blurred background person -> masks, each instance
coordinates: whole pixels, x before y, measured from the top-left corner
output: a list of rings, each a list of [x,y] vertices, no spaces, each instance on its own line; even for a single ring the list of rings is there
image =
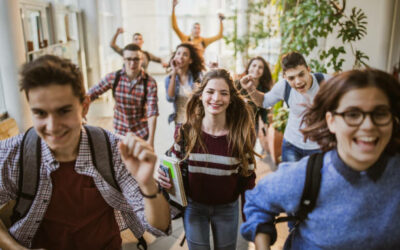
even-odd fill
[[[183,123],[185,120],[185,116],[186,110],[185,106],[194,86],[194,82],[201,82],[202,73],[205,69],[203,57],[199,53],[198,49],[190,43],[183,43],[178,45],[170,60],[170,67],[171,71],[165,80],[166,96],[168,101],[173,103],[174,107],[174,111],[168,118],[168,122]]]
[[[181,41],[182,42],[187,42],[191,43],[196,46],[199,50],[202,57],[207,46],[223,37],[223,23],[224,15],[220,13],[218,16],[219,16],[220,22],[220,29],[218,34],[214,36],[210,37],[203,37],[200,35],[201,31],[201,28],[200,23],[197,22],[193,24],[190,36],[185,34],[179,29],[177,22],[175,12],[175,8],[178,3],[178,0],[173,0],[173,5],[171,18],[172,26],[173,29]]]
[[[169,65],[160,58],[147,51],[143,50],[142,49],[143,44],[144,42],[142,34],[138,33],[134,33],[132,41],[132,43],[138,45],[141,49],[144,55],[142,63],[142,66],[145,71],[147,71],[148,63],[149,65],[150,61],[154,62],[159,63],[165,68]],[[119,35],[123,33],[124,32],[123,28],[119,27],[116,31],[110,43],[110,47],[117,53],[123,56],[123,49],[118,46],[116,42]]]

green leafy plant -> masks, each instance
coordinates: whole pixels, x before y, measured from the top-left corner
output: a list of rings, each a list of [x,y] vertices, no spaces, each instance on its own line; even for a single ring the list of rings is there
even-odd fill
[[[310,60],[310,66],[313,70],[326,73],[328,68],[332,68],[336,72],[341,71],[344,61],[343,56],[346,53],[345,48],[346,44],[350,49],[355,59],[353,66],[355,68],[366,66],[369,58],[366,54],[361,51],[354,48],[354,42],[361,40],[367,33],[367,18],[364,12],[360,8],[354,7],[349,15],[345,15],[346,0],[342,0],[340,5],[339,0],[254,0],[249,3],[247,11],[249,18],[248,36],[238,37],[237,32],[237,10],[228,19],[234,22],[234,31],[225,36],[225,42],[233,47],[235,57],[238,51],[243,52],[250,48],[255,48],[266,39],[275,37],[279,37],[281,41],[280,53],[282,54],[290,51],[297,51],[308,57],[314,49],[318,49],[321,38],[325,38],[331,34],[337,34],[336,37],[342,41],[343,45],[318,50],[317,57]]]
[[[237,11],[228,19],[234,22],[234,31],[225,37],[225,42],[233,47],[235,58],[238,51],[243,52],[251,48],[255,48],[268,39],[273,38],[279,38],[281,42],[279,54],[281,55],[290,51],[297,51],[308,57],[313,52],[313,57],[309,59],[309,65],[314,72],[319,72],[326,73],[328,68],[332,69],[336,72],[341,72],[345,60],[343,57],[346,53],[345,47],[349,47],[354,57],[353,68],[359,68],[366,65],[369,58],[365,53],[355,48],[354,42],[361,40],[367,33],[367,18],[361,8],[353,7],[349,15],[345,15],[346,4],[346,0],[339,1],[337,0],[250,0],[249,6],[247,11],[249,23],[248,31],[248,36],[242,37],[238,37],[237,32]],[[342,45],[338,46],[332,46],[328,48],[321,48],[320,43],[324,41],[331,34],[336,34],[336,38],[342,40]],[[281,56],[279,56],[278,60],[272,73],[274,81],[278,80],[278,76],[281,69],[279,63]]]
[[[280,105],[276,105],[275,107],[274,105],[273,111],[272,126],[278,131],[282,133],[285,131],[286,126],[289,113],[289,109],[285,107]]]

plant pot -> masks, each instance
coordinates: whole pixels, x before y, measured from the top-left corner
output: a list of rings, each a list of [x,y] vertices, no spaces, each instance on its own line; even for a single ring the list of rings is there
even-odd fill
[[[277,130],[271,125],[269,125],[267,135],[268,138],[267,139],[269,151],[272,159],[275,164],[278,165],[280,161],[280,158],[282,150],[283,134]]]

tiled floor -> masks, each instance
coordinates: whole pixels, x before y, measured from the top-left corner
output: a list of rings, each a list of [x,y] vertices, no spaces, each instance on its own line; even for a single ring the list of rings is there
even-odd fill
[[[172,143],[174,130],[173,126],[167,123],[167,117],[172,111],[172,104],[167,103],[165,96],[165,90],[163,86],[163,75],[155,78],[159,84],[158,94],[159,100],[159,112],[160,114],[157,120],[157,126],[155,138],[155,150],[157,154],[162,154],[169,148]],[[173,231],[171,236],[158,238],[157,238],[146,232],[144,236],[147,242],[149,250],[184,250],[188,249],[186,243],[181,247],[179,244],[184,236],[184,232],[181,218],[172,222]],[[100,126],[112,131],[112,106],[113,106],[111,98],[104,98],[95,102],[91,105],[88,116],[88,124]],[[270,170],[276,168],[267,156],[265,159],[258,161],[256,173],[257,173],[257,181],[264,176],[272,171]],[[125,230],[121,234],[123,241],[123,250],[134,250],[139,249],[135,246],[137,241],[129,230]],[[278,226],[278,239],[272,248],[272,250],[282,249],[284,241],[287,235],[288,230],[286,225],[282,224]],[[254,249],[254,245],[246,241],[238,234],[237,250],[241,250]],[[97,115],[100,113],[104,115],[101,116]]]

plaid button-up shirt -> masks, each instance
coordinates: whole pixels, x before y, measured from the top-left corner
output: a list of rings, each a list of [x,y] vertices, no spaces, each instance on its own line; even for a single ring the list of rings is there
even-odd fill
[[[89,176],[93,178],[96,186],[104,199],[110,206],[114,208],[116,219],[121,230],[126,228],[130,228],[136,237],[140,237],[143,233],[146,230],[157,236],[165,235],[165,233],[149,225],[145,218],[143,197],[140,193],[138,184],[127,170],[122,161],[117,147],[118,139],[108,132],[108,136],[110,140],[116,180],[123,193],[117,191],[107,183],[95,168],[91,159],[90,148],[87,135],[85,129],[82,129],[78,155],[75,166],[75,171],[80,174]],[[51,199],[52,187],[51,173],[59,168],[59,164],[54,157],[46,143],[42,139],[41,148],[40,180],[36,195],[31,207],[27,215],[18,221],[9,228],[9,232],[18,242],[26,247],[31,247],[32,241],[44,216]],[[22,134],[6,140],[0,141],[0,205],[17,198],[20,169],[19,158],[23,135]],[[168,232],[171,233],[171,226]]]
[[[153,116],[158,116],[158,108],[157,85],[156,81],[142,70],[138,77],[134,80],[130,81],[124,69],[122,69],[120,79],[115,90],[115,98],[114,117],[113,121],[115,132],[118,134],[124,135],[128,132],[132,132],[142,138],[147,138],[149,132],[147,118]],[[94,100],[99,96],[108,90],[113,88],[113,84],[116,76],[116,71],[108,74],[95,86],[90,89],[88,93],[92,102]],[[143,107],[144,93],[145,84],[147,83],[147,96],[145,106],[147,108]]]

